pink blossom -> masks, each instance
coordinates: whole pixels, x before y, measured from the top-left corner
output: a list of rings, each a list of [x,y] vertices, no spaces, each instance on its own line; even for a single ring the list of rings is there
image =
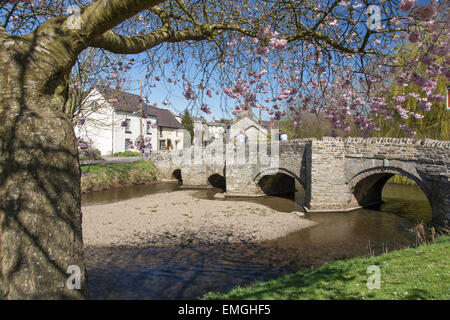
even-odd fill
[[[409,38],[408,36],[409,41],[413,43],[417,43],[419,40],[420,35],[418,31],[415,30],[409,33]]]
[[[429,101],[430,100],[437,101],[445,101],[445,97],[439,94],[432,94],[428,96]]]
[[[203,104],[200,109],[204,112],[208,114],[211,114],[211,110],[208,108],[206,104]]]
[[[411,76],[411,82],[412,82],[418,86],[423,87],[429,85],[429,81],[420,75],[416,73],[413,73]]]
[[[416,134],[416,132],[411,130],[410,128],[403,124],[400,125],[400,126],[403,131],[408,135],[412,137],[414,137]]]
[[[420,101],[418,106],[419,106],[420,109],[425,112],[429,112],[431,109],[432,103],[430,102],[424,101]]]
[[[415,2],[415,0],[402,0],[399,6],[400,9],[404,11],[409,11],[411,9]]]
[[[271,31],[270,28],[270,26],[267,26],[260,29],[257,34],[257,38],[261,40],[267,39],[268,38],[274,35]]]
[[[287,41],[288,40],[284,39],[271,38],[269,44],[274,48],[280,50],[285,49],[287,45]]]
[[[401,26],[403,24],[402,20],[396,17],[396,18],[391,19],[390,21],[391,25],[396,26]]]
[[[260,46],[256,48],[256,51],[258,55],[262,55],[266,54],[269,50],[267,46]]]
[[[192,87],[188,86],[184,88],[184,92],[183,94],[187,100],[191,100],[195,99],[195,95],[193,90]]]
[[[435,8],[431,3],[427,3],[427,4],[419,6],[416,8],[415,12],[418,18],[422,20],[429,20],[435,16],[436,14]]]

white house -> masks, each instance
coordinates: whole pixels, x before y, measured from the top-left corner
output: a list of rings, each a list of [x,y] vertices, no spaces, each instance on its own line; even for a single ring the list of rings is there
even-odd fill
[[[140,101],[139,96],[105,87],[95,87],[88,92],[87,96],[83,102],[83,114],[86,120],[84,125],[75,127],[76,134],[95,148],[99,149],[102,155],[111,155],[118,152],[123,152],[128,150],[129,142],[134,142],[141,133],[141,123],[143,138],[151,138],[152,150],[171,149],[183,149],[183,144],[184,128],[171,111],[148,105],[142,101],[142,108],[144,116],[141,120],[139,109],[140,107]]]
[[[251,108],[237,115],[230,125],[229,132],[229,137],[230,141],[235,140],[242,130],[247,136],[248,142],[252,142],[263,141],[261,140],[267,141],[270,134],[270,127],[267,126],[271,124],[269,123],[271,122],[258,120],[253,113]]]
[[[202,145],[207,145],[216,139],[223,138],[226,132],[226,124],[222,122],[215,121],[213,116],[212,121],[208,121],[202,117],[193,117],[194,127],[194,135],[196,130],[199,132],[201,137]]]

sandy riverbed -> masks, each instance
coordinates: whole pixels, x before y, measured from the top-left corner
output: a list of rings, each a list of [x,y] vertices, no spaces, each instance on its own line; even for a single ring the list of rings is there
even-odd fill
[[[83,207],[83,237],[85,246],[91,247],[132,246],[144,246],[161,247],[205,243],[239,243],[256,242],[278,238],[292,232],[317,224],[294,213],[278,212],[260,204],[240,201],[221,201],[198,199],[192,196],[195,191],[187,190],[164,193],[160,193],[109,204]]]

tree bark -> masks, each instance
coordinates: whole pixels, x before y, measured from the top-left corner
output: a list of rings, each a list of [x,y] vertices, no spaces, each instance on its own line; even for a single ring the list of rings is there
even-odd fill
[[[67,82],[74,53],[67,54],[72,48],[66,47],[52,48],[44,38],[53,32],[51,31],[32,38],[9,37],[0,41],[0,299],[82,299],[88,297],[87,282],[82,237],[82,229],[80,174],[76,138],[70,121],[62,112],[67,96]],[[80,273],[80,289],[68,287],[67,280],[72,275],[67,273],[68,266],[78,266]],[[76,280],[69,282],[76,285]],[[38,41],[39,36],[45,40]]]

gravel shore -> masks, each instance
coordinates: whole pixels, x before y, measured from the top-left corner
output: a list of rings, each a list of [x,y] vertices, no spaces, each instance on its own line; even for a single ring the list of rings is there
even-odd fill
[[[83,233],[84,245],[88,247],[165,247],[194,244],[241,243],[257,242],[275,239],[295,231],[297,231],[317,224],[294,213],[278,212],[260,204],[240,201],[225,201],[198,199],[191,195],[196,191],[188,190],[154,194],[110,204],[82,207],[83,217]]]

